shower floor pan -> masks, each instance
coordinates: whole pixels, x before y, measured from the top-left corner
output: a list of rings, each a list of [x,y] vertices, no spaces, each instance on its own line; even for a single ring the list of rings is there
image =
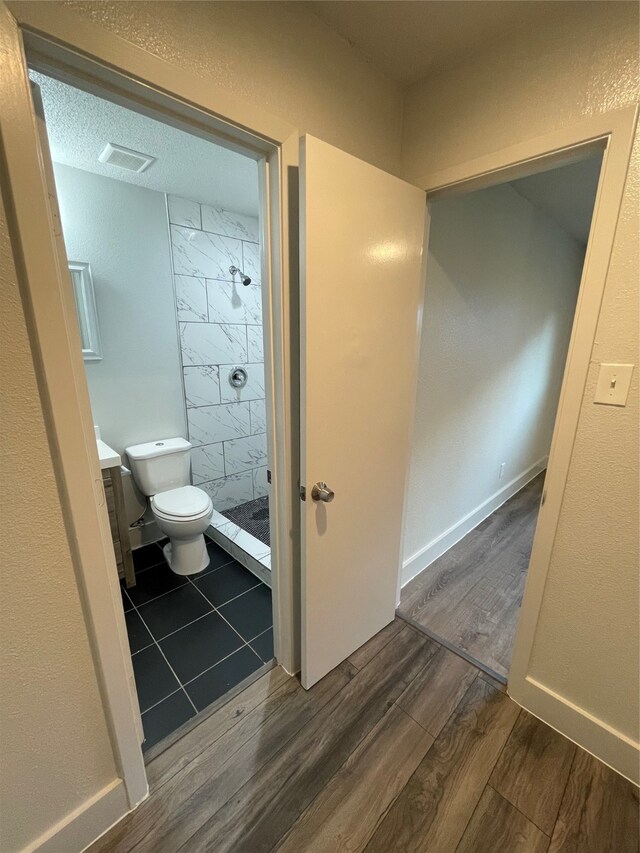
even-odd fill
[[[222,548],[241,564],[271,588],[271,550],[269,545],[245,529],[229,517],[214,510],[210,526],[207,531],[208,535]],[[247,502],[255,505],[257,501]],[[268,516],[267,518],[267,532],[268,530]],[[240,509],[238,506],[233,512]],[[243,517],[237,514],[236,518]]]
[[[265,496],[246,502],[221,514],[263,543],[268,547],[270,546],[269,513],[269,496]]]

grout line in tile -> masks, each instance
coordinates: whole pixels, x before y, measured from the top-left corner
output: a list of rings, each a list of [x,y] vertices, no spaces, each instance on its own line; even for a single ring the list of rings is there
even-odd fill
[[[186,688],[189,685],[194,681],[220,664],[227,660],[232,656],[246,647],[250,647],[248,642],[245,642],[243,645],[233,651],[223,658],[218,661],[214,664],[208,667],[201,672],[197,675],[185,682],[182,686]],[[255,655],[255,650],[251,649]],[[258,654],[257,657],[261,660]]]
[[[275,659],[275,656],[273,655],[269,658],[266,660],[262,657],[254,647],[253,647],[250,642],[248,645],[256,656],[264,663],[268,663],[270,661]]]
[[[184,694],[195,713],[195,714],[199,714],[198,710],[195,705],[191,699],[184,686],[180,681],[179,683],[179,688]],[[168,659],[167,662],[170,666]],[[174,691],[177,692],[179,691]],[[164,697],[167,698],[169,697]]]
[[[181,588],[187,584],[183,584],[179,586],[158,595],[139,605],[135,604],[131,598],[134,608],[138,609],[142,608],[151,603],[156,601],[160,598],[170,594]]]
[[[160,642],[177,633],[183,629],[206,617],[210,615],[214,611],[208,611],[200,616],[186,623],[180,627],[158,638],[157,638],[156,642]]]
[[[177,682],[178,682],[179,686],[184,692],[189,702],[193,707],[195,712],[198,713],[197,709],[191,699],[186,692],[177,674],[161,648],[158,642],[155,638],[149,627],[134,604],[134,606],[149,633],[152,637],[157,648],[164,659]]]
[[[224,474],[225,478],[229,475],[227,471],[226,453],[225,446],[226,441],[225,443],[224,439],[221,443],[222,444],[223,466]]]
[[[211,324],[210,304],[209,299],[209,280],[205,276],[204,280],[205,286],[205,297],[207,305],[207,318],[206,323]],[[220,396],[220,392],[219,381],[218,383],[218,392]],[[219,376],[219,370],[218,372],[218,378]]]
[[[137,576],[144,574],[150,570],[155,569],[164,564],[166,564],[166,559],[165,561],[163,557],[158,563],[154,563],[151,565],[141,569],[137,569],[134,564],[134,569]]]
[[[245,640],[242,645],[226,656],[187,681],[183,683],[179,678],[177,674],[171,665],[163,651],[159,645],[159,643],[151,633],[149,628],[145,622],[145,626],[149,632],[153,642],[144,648],[148,648],[154,645],[158,646],[161,653],[178,682],[179,687],[153,705],[141,712],[141,715],[154,708],[166,699],[174,695],[182,690],[196,713],[200,713],[191,699],[186,689],[187,685],[234,654],[249,645]],[[184,627],[197,621],[205,616],[210,615],[211,611],[196,619],[182,627]],[[260,656],[252,649],[251,649],[256,656],[261,660]],[[164,639],[172,634],[168,634],[160,639]],[[171,633],[178,633],[176,631]]]
[[[141,575],[152,569],[156,568],[162,565],[167,565],[161,548],[159,552],[161,555],[161,559],[157,562],[145,567],[140,569],[136,568],[134,563],[134,569],[136,576]]]
[[[155,644],[154,638],[152,636],[151,638],[151,642],[143,647],[134,652],[131,652],[131,656],[132,658],[139,654],[141,652],[147,649],[153,645]]]
[[[240,638],[243,642],[245,644],[249,641],[238,631],[220,611],[207,597],[202,590],[201,591],[195,583],[191,582],[192,584],[205,599],[214,609],[215,611],[226,623]]]
[[[214,540],[210,540],[212,544],[216,545],[217,547],[229,556],[229,561],[224,563],[212,570],[214,571],[227,565],[232,562],[237,562],[233,556],[216,542]],[[196,574],[198,577],[202,576],[207,573],[206,569],[201,573]],[[191,577],[190,575],[185,577]]]
[[[162,699],[152,705],[144,711],[141,712],[141,716],[142,716],[151,710],[155,708],[167,699],[173,696],[181,691],[182,684],[178,688],[166,696]]]
[[[180,686],[186,697],[189,703],[190,703],[196,714],[200,713],[199,712],[197,708],[191,699],[184,686],[181,682]]]
[[[171,593],[185,585],[181,585],[158,595],[139,605],[136,605],[129,595],[128,597],[133,607],[140,608],[155,601],[160,598]],[[197,574],[197,577],[202,577],[212,573],[232,562],[237,562],[231,555],[229,562],[216,567],[212,569],[208,568]],[[186,575],[182,576],[188,581],[191,580],[191,576]],[[149,569],[145,569],[137,574],[143,574]],[[168,570],[171,571],[171,570],[167,563]],[[155,568],[155,566],[151,566],[150,568]]]
[[[162,547],[160,544],[166,537],[163,536],[161,539],[146,543],[141,545],[134,549],[132,549],[133,553],[137,551],[141,551],[152,548],[152,546],[158,547],[162,552]]]
[[[243,592],[219,605],[212,605],[218,609],[224,607],[230,603],[245,595],[249,592],[253,590],[260,585],[264,585],[262,581],[256,578],[257,582],[256,584]],[[208,602],[210,600],[207,598]],[[256,577],[255,575],[252,577]],[[194,585],[196,585],[194,581]]]
[[[195,579],[203,577],[208,575],[230,564],[229,563],[225,563],[212,569],[207,568],[198,573],[191,575],[186,575],[187,578],[191,579]],[[233,557],[232,559],[228,562],[233,562]]]
[[[273,625],[272,625],[268,627],[268,628],[256,635],[251,639],[247,642],[251,643],[261,637],[269,631],[273,630]]]
[[[211,614],[211,612],[216,612],[236,634],[242,640],[242,645],[229,654],[188,681],[183,683],[178,676],[159,644],[159,641],[151,631],[143,616],[140,611],[140,608],[176,590],[171,590],[158,596],[145,603],[139,607],[131,601],[132,607],[137,613],[153,641],[143,648],[147,649],[154,645],[158,648],[162,656],[169,667],[179,686],[179,687],[140,714],[145,713],[155,707],[163,701],[181,690],[183,691],[196,714],[199,712],[188,693],[185,686],[213,668],[243,648],[248,647],[255,656],[262,662],[262,658],[250,644],[250,642],[239,632],[198,587],[192,580],[190,576],[185,576],[188,583],[195,587],[205,600],[212,607],[212,611],[204,614],[196,619],[189,622],[159,639],[163,640],[190,625]],[[235,600],[258,586],[263,585],[262,581],[258,580],[254,586],[224,603],[227,604]],[[271,626],[253,638],[253,640],[270,630]],[[220,566],[215,569],[211,570],[212,573],[223,566]],[[141,649],[137,652],[132,654],[132,659],[135,654],[145,649]],[[229,562],[236,562],[233,558]]]

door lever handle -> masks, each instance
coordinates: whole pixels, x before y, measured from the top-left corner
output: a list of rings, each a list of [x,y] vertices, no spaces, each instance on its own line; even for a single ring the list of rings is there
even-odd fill
[[[328,503],[334,500],[335,494],[333,490],[329,488],[325,482],[320,481],[312,487],[311,496],[313,501],[318,502],[324,502]]]

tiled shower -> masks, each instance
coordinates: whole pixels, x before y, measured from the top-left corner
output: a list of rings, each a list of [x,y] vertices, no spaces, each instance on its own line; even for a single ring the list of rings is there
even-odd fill
[[[217,511],[222,512],[267,494],[267,459],[259,227],[258,219],[174,196],[168,196],[168,212],[189,441],[193,444],[192,467],[193,482],[209,494]],[[230,373],[239,366],[247,372],[247,382],[243,388],[235,388],[229,381]],[[228,271],[230,266],[240,267],[253,282],[246,287]]]

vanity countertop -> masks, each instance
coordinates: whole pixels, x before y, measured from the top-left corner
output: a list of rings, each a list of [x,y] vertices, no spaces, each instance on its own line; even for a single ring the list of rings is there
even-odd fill
[[[117,466],[119,467],[122,463],[121,456],[98,437],[96,440],[101,470]]]

